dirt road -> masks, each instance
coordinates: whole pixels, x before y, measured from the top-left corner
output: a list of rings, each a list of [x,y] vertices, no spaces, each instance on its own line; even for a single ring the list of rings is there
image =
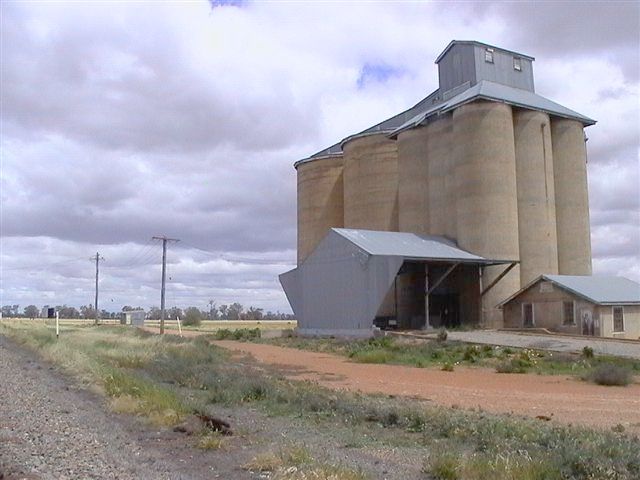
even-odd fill
[[[481,409],[497,413],[510,413],[534,417],[540,415],[552,417],[552,421],[607,428],[621,424],[629,431],[640,432],[640,384],[636,383],[627,387],[608,387],[592,385],[570,377],[523,374],[499,374],[487,369],[459,367],[453,372],[396,365],[361,364],[350,362],[345,358],[334,355],[268,345],[230,341],[216,341],[215,344],[234,351],[251,354],[260,362],[278,370],[291,379],[313,380],[326,387],[368,393],[380,393],[413,397],[430,400],[439,405]]]

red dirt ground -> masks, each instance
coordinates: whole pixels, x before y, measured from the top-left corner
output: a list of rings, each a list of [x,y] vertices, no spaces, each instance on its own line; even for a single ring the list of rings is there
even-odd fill
[[[228,341],[214,341],[216,345],[238,352],[252,355],[257,361],[282,371],[288,378],[315,381],[324,386],[333,389],[413,397],[428,400],[440,405],[467,408],[477,408],[496,413],[510,413],[533,417],[540,415],[549,416],[556,422],[606,428],[621,424],[629,431],[640,432],[640,384],[636,383],[626,387],[606,387],[586,383],[572,377],[525,374],[499,374],[489,369],[457,367],[454,372],[444,372],[439,370],[396,365],[365,364],[353,363],[340,356],[269,345]]]

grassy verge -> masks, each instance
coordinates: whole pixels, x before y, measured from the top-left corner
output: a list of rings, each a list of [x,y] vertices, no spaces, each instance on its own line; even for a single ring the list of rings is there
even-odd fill
[[[622,428],[609,432],[549,425],[537,421],[429,406],[414,400],[335,392],[308,382],[291,381],[253,368],[251,361],[232,361],[224,350],[211,346],[206,338],[185,339],[171,336],[160,337],[128,328],[91,327],[66,330],[56,342],[54,332],[43,328],[10,327],[2,326],[0,332],[38,351],[47,358],[83,378],[86,383],[99,386],[118,409],[147,416],[157,423],[172,424],[190,412],[217,406],[256,409],[270,415],[308,423],[310,427],[333,431],[341,429],[364,434],[357,440],[378,448],[383,440],[393,438],[395,448],[402,448],[403,443],[423,449],[425,477],[449,479],[593,479],[597,478],[628,479],[640,478],[640,441],[627,435]],[[303,453],[271,451],[247,464],[246,469],[261,470],[268,463],[274,478],[315,478],[356,479],[365,478],[365,473],[307,459]],[[201,438],[201,448],[224,449],[224,444],[219,437]]]
[[[572,375],[583,378],[592,378],[590,373],[604,366],[613,365],[629,372],[630,375],[640,375],[640,360],[600,355],[587,352],[581,355],[576,354],[544,352],[540,350],[469,344],[463,342],[430,340],[424,341],[411,341],[389,337],[365,340],[347,341],[336,339],[310,339],[293,337],[261,340],[275,345],[344,355],[356,362],[400,364],[418,367],[434,367],[450,371],[457,366],[480,367],[491,368],[500,373],[530,373]]]

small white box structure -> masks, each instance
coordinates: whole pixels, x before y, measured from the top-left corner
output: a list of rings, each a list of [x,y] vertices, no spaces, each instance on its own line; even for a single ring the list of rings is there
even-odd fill
[[[145,317],[146,315],[144,310],[133,310],[129,311],[122,312],[121,317],[121,324],[129,325],[134,326],[144,326]]]

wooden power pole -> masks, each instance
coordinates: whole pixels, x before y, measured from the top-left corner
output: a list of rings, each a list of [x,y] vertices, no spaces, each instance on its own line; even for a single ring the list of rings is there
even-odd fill
[[[164,334],[165,307],[165,295],[166,273],[166,262],[167,246],[167,242],[178,242],[180,239],[175,239],[164,236],[155,236],[151,239],[158,240],[162,240],[163,249],[162,264],[162,272],[161,295],[161,309],[160,330],[160,334]]]
[[[104,260],[97,251],[95,257],[91,257],[90,260],[95,260],[96,271],[95,282],[95,292],[94,315],[94,322],[97,326],[99,319],[98,298],[99,288],[98,290],[99,274],[99,264],[100,260]]]

